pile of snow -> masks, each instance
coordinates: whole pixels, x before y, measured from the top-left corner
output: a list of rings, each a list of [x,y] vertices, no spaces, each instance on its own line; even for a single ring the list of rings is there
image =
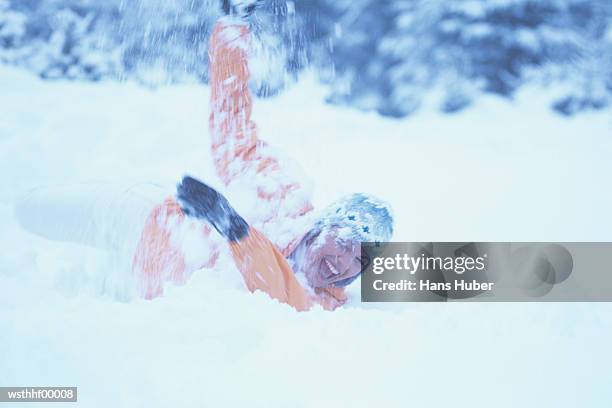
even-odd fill
[[[49,242],[24,232],[16,223],[13,206],[18,195],[33,186],[85,180],[144,180],[172,186],[186,172],[218,184],[209,159],[207,127],[207,87],[178,85],[153,92],[133,84],[45,82],[15,69],[0,68],[0,163],[0,203],[2,256],[0,260],[0,385],[58,385],[79,387],[79,407],[245,406],[350,407],[395,406],[609,406],[612,396],[609,386],[611,306],[604,304],[360,304],[358,282],[352,285],[350,305],[335,312],[298,313],[260,293],[249,295],[232,263],[225,256],[214,270],[199,270],[184,287],[168,287],[166,295],[153,301],[117,299],[104,275],[113,272],[125,273],[106,252],[75,245]],[[374,193],[393,204],[397,221],[395,240],[419,241],[520,240],[608,240],[612,239],[611,126],[609,113],[599,112],[568,119],[553,114],[537,99],[547,97],[536,89],[523,92],[514,103],[493,98],[480,101],[474,108],[456,116],[424,110],[405,122],[322,104],[325,91],[308,78],[278,98],[256,102],[255,117],[266,140],[296,159],[313,180],[316,206],[321,207],[341,195],[357,191]],[[237,202],[238,210],[253,203]]]

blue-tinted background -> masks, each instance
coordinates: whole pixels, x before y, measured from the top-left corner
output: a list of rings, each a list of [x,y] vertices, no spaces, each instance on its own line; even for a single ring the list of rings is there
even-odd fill
[[[283,67],[256,84],[261,95],[278,93],[305,67],[315,67],[322,81],[332,85],[328,100],[397,117],[406,116],[417,110],[426,91],[438,86],[445,94],[439,109],[451,113],[467,107],[481,94],[487,92],[512,97],[513,93],[527,82],[562,84],[567,88],[564,94],[550,101],[551,107],[566,115],[608,106],[612,90],[612,3],[606,1],[566,0],[404,0],[400,1],[360,0],[267,0],[255,17],[256,30],[267,52]],[[207,81],[207,40],[212,24],[221,11],[217,0],[0,0],[0,61],[25,66],[45,78],[69,78],[95,81],[102,78],[135,79],[150,85],[190,80]]]

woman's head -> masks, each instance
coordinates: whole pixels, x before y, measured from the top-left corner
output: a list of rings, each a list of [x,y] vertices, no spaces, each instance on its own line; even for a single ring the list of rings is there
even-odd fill
[[[303,238],[295,252],[293,258],[298,269],[304,273],[310,285],[315,288],[336,287],[345,287],[358,277],[362,269],[361,249],[359,245],[363,242],[382,242],[390,240],[393,230],[393,218],[391,208],[386,202],[371,196],[363,194],[354,194],[342,198],[331,205],[323,212],[308,234]]]

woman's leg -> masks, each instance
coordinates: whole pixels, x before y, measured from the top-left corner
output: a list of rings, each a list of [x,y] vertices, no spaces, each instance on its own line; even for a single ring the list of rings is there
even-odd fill
[[[148,216],[154,206],[163,200],[165,190],[159,186],[152,184],[135,184],[117,185],[101,183],[82,183],[76,184],[37,188],[23,195],[17,202],[16,213],[19,223],[28,231],[51,240],[78,243],[94,247],[133,254]]]
[[[113,251],[114,255],[121,265],[118,276],[108,278],[117,281],[133,281],[136,294],[147,299],[152,299],[162,294],[164,284],[169,281],[178,284],[185,283],[192,272],[200,268],[213,266],[218,256],[218,244],[211,236],[210,226],[194,221],[186,222],[178,204],[167,194],[167,190],[153,184],[118,185],[98,183],[83,183],[62,186],[38,188],[21,197],[17,204],[16,213],[20,224],[28,231],[51,240],[76,243]]]
[[[37,188],[25,194],[19,199],[15,210],[17,218],[22,227],[30,232],[50,240],[80,244],[109,251],[109,257],[96,268],[92,269],[85,264],[81,265],[85,275],[74,276],[74,282],[90,282],[95,290],[112,296],[119,299],[128,300],[136,296],[142,296],[145,287],[148,283],[139,271],[132,271],[135,255],[145,227],[154,209],[163,200],[167,190],[152,184],[127,184],[81,183],[75,184]],[[72,245],[65,248],[82,252]]]

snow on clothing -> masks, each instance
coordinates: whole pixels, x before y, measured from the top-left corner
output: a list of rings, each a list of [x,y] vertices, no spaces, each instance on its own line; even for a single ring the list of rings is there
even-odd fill
[[[226,18],[216,24],[210,43],[210,76],[211,96],[210,129],[211,145],[216,171],[228,190],[239,190],[255,211],[248,215],[249,231],[247,236],[229,244],[231,254],[250,291],[260,290],[302,312],[317,303],[330,310],[344,303],[346,299],[342,288],[311,289],[301,285],[286,259],[312,225],[310,216],[312,211],[308,192],[289,168],[257,135],[257,128],[251,119],[252,101],[248,87],[249,73],[247,62],[250,37],[248,24]],[[22,224],[29,230],[52,239],[69,240],[107,248],[118,248],[124,251],[133,251],[132,268],[140,295],[148,299],[161,296],[165,282],[184,284],[196,269],[214,266],[223,243],[209,225],[186,217],[174,197],[160,198],[163,190],[153,185],[140,185],[124,187],[81,185],[67,191],[39,190],[29,195],[20,206]],[[314,228],[320,230],[333,225],[348,231],[351,239],[366,240],[389,240],[391,217],[385,206],[362,195],[354,195],[335,204],[327,210],[327,223],[319,219]],[[28,214],[40,214],[44,220],[27,221]],[[45,226],[50,216],[59,225]],[[139,238],[130,237],[133,231],[141,231]],[[379,208],[371,216],[363,212]],[[388,227],[377,227],[380,221]],[[65,218],[73,220],[64,225]]]
[[[255,124],[251,119],[252,101],[248,86],[248,54],[250,36],[247,24],[227,18],[218,21],[210,40],[210,132],[212,153],[216,171],[228,190],[240,192],[242,202],[252,203],[253,210],[246,215],[250,226],[249,235],[239,242],[230,243],[230,251],[250,291],[262,290],[271,296],[300,310],[305,310],[318,302],[329,310],[339,306],[346,298],[341,287],[313,292],[300,285],[285,258],[297,245],[310,224],[312,207],[307,189],[298,182],[300,175],[294,174],[268,146],[258,138]],[[46,188],[35,190],[22,199],[17,208],[18,218],[26,229],[51,239],[83,243],[96,247],[131,252],[133,274],[139,295],[150,300],[161,295],[165,282],[184,284],[195,270],[214,266],[224,243],[208,224],[186,217],[174,197],[167,197],[163,189],[153,185],[117,186],[92,183],[54,188]]]
[[[300,284],[285,258],[299,242],[302,236],[285,237],[291,223],[313,210],[303,187],[283,169],[279,160],[258,137],[255,124],[251,119],[252,101],[248,86],[249,77],[248,58],[250,36],[247,24],[225,18],[218,22],[211,37],[209,51],[210,64],[211,108],[209,123],[213,157],[217,174],[228,188],[243,188],[257,194],[252,202],[264,209],[255,221],[251,220],[248,236],[237,242],[230,243],[231,252],[249,290],[262,290],[271,296],[300,310],[307,310],[316,302],[328,309],[334,309],[346,300],[343,290],[335,288],[312,293]],[[148,299],[162,294],[164,281],[183,283],[192,271],[188,271],[180,247],[175,244],[172,236],[176,224],[184,222],[185,217],[175,200],[170,198],[154,208],[145,225],[134,259],[134,270],[142,282],[143,295]],[[207,226],[201,229],[202,240],[210,239],[211,229]],[[272,243],[267,236],[277,236],[279,242]],[[215,254],[210,257],[208,267],[217,259]]]
[[[107,183],[92,182],[58,186],[40,187],[19,198],[16,208],[16,215],[20,225],[29,231],[51,240],[78,243],[105,250],[111,250],[116,254],[113,258],[116,268],[110,268],[108,272],[114,275],[105,275],[105,286],[121,298],[129,299],[137,292],[144,295],[146,290],[156,288],[150,283],[148,288],[143,285],[153,280],[143,280],[140,274],[117,274],[131,268],[136,250],[142,239],[142,231],[151,220],[152,210],[161,221],[164,217],[159,213],[160,205],[168,195],[168,189],[154,184]],[[213,264],[222,241],[212,234],[206,244],[206,250],[202,251],[202,234],[211,228],[195,222],[179,222],[180,218],[167,217],[166,221],[174,226],[172,241],[181,245],[181,253],[180,262],[186,265],[185,273],[178,268],[157,272],[160,280],[171,280],[175,282],[184,282],[188,277],[187,270]],[[162,256],[170,260],[173,254],[167,253]],[[152,264],[154,256],[148,262]]]

